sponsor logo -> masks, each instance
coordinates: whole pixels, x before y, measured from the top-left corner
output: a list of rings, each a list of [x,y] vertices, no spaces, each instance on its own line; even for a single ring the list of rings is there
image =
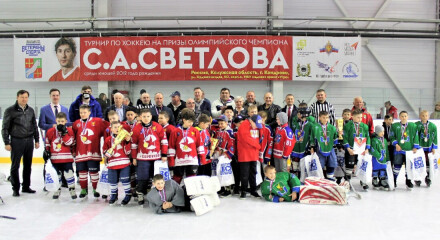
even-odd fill
[[[29,79],[31,79],[42,78],[42,58],[25,58],[25,77]]]
[[[335,68],[339,62],[339,60],[335,62],[333,66],[331,66],[325,63],[323,63],[319,61],[317,62],[317,66],[320,68],[324,69],[325,71],[329,73],[333,73],[335,72]]]
[[[311,69],[310,64],[305,65],[297,64],[297,77],[311,77]]]
[[[307,45],[307,40],[303,39],[302,39],[298,41],[297,44],[296,50],[304,50],[304,49]]]
[[[348,43],[345,43],[344,48],[344,54],[347,56],[354,56],[356,55],[356,51],[358,46],[358,42],[356,42],[352,44]]]
[[[43,45],[41,45],[40,40],[27,40],[25,45],[21,47],[23,52],[27,55],[30,56],[37,56],[41,54],[43,52],[45,52],[45,46]]]
[[[343,78],[358,78],[359,76],[359,70],[358,66],[354,63],[352,62],[348,62],[350,63],[346,63],[343,68]]]
[[[327,53],[329,55],[332,53],[338,53],[339,51],[339,49],[335,48],[331,43],[329,40],[326,45],[325,44],[324,48],[321,48],[320,51],[322,53]]]

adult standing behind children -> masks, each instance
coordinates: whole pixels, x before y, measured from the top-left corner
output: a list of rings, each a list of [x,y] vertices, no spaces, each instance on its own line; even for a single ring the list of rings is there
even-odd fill
[[[310,106],[311,114],[316,120],[319,119],[319,112],[324,111],[328,112],[329,116],[329,122],[331,125],[335,125],[335,110],[332,104],[328,102],[327,103],[326,97],[327,99],[326,93],[324,89],[318,89],[316,93],[316,95],[317,101]]]
[[[366,109],[364,106],[364,102],[362,98],[362,97],[359,96],[354,98],[352,111],[357,110],[363,111],[362,112],[362,122],[368,126],[370,135],[374,133],[374,129],[373,120],[371,115]]]
[[[78,95],[74,102],[70,105],[69,112],[69,119],[71,122],[75,122],[76,120],[80,119],[80,106],[85,104],[86,105],[90,106],[90,109],[91,113],[90,117],[94,117],[103,118],[102,111],[101,107],[99,103],[92,95],[92,88],[86,85],[82,87],[80,96]]]
[[[258,111],[266,111],[268,115],[266,123],[268,125],[272,128],[270,129],[276,129],[278,125],[276,121],[276,117],[277,113],[281,112],[281,107],[273,103],[273,96],[271,92],[267,92],[264,96],[265,103],[259,106],[258,107]]]
[[[19,173],[20,161],[23,156],[23,175],[22,192],[31,193],[35,193],[35,191],[30,188],[31,170],[33,152],[34,146],[37,150],[39,147],[39,135],[34,110],[28,104],[29,92],[25,90],[21,90],[17,92],[17,99],[16,103],[5,110],[2,128],[2,135],[6,150],[11,152],[11,168],[10,172],[11,176],[11,181],[14,197],[18,197],[20,186]]]
[[[236,107],[235,104],[234,100],[231,98],[230,94],[230,90],[227,88],[222,88],[220,92],[220,98],[212,102],[211,109],[212,117],[215,118],[219,117],[223,112],[226,108],[227,106],[231,106],[234,108]]]

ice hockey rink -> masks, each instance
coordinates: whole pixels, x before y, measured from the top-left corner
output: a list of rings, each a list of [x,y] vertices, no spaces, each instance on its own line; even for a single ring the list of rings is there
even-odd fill
[[[12,197],[11,183],[3,182],[0,186],[0,195],[5,203],[0,204],[0,215],[13,217],[17,220],[0,218],[0,240],[29,240],[36,239],[55,240],[70,239],[74,240],[89,239],[232,239],[377,239],[435,239],[438,233],[440,211],[438,206],[440,197],[440,183],[435,181],[429,189],[424,185],[407,191],[404,182],[404,175],[399,176],[397,189],[391,192],[370,190],[363,192],[356,177],[351,181],[362,196],[361,200],[350,198],[348,205],[341,206],[331,205],[308,205],[297,203],[273,203],[250,197],[244,201],[235,196],[221,199],[221,204],[212,211],[202,216],[196,216],[191,212],[156,215],[146,206],[142,208],[133,201],[123,208],[119,203],[111,206],[101,198],[97,200],[90,196],[85,200],[72,200],[66,188],[62,190],[60,199],[53,201],[51,193],[43,192],[42,164],[34,164],[32,171],[32,188],[38,190],[36,194],[21,193],[19,198]],[[9,173],[9,164],[0,164],[0,172]],[[123,195],[121,187],[118,194]]]

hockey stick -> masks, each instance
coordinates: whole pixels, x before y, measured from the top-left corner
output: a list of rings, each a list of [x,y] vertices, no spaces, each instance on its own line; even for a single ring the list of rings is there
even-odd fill
[[[344,174],[344,177],[345,181],[348,181],[350,187],[352,192],[354,193],[356,198],[358,199],[362,199],[362,196],[358,193],[354,187],[351,182],[351,175],[347,174],[346,170],[343,167],[341,162],[337,161],[338,165],[341,169]]]
[[[8,216],[0,215],[0,218],[10,219],[13,220],[17,220],[15,219],[17,218]]]

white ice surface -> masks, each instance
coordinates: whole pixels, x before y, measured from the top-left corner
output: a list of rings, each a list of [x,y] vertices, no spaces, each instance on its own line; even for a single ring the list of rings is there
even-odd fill
[[[21,193],[19,198],[12,197],[10,182],[0,184],[0,195],[6,204],[0,204],[0,215],[13,216],[18,220],[0,219],[0,240],[22,240],[45,239],[55,231],[59,232],[59,236],[50,239],[116,239],[120,240],[143,239],[205,239],[209,240],[218,239],[305,239],[366,239],[370,240],[393,239],[410,239],[414,240],[431,239],[438,239],[440,230],[440,183],[435,183],[430,188],[426,188],[424,182],[420,188],[415,187],[411,192],[404,187],[404,175],[399,176],[398,187],[395,191],[389,192],[371,190],[362,193],[358,180],[353,180],[354,185],[362,195],[362,200],[351,198],[346,206],[307,205],[296,203],[271,203],[249,197],[245,200],[239,200],[237,196],[221,199],[221,204],[210,213],[197,217],[192,213],[169,214],[159,215],[152,213],[148,207],[142,208],[132,201],[128,206],[110,206],[102,199],[96,200],[90,195],[86,201],[71,200],[67,190],[63,188],[60,200],[52,200],[51,194],[43,192],[42,164],[34,164],[31,187],[38,192],[34,194]],[[92,205],[98,207],[103,206],[87,223],[79,222],[66,226],[65,230],[59,231],[60,226],[84,209]],[[0,163],[0,172],[8,174],[10,165]],[[78,229],[71,235],[69,228]],[[120,188],[120,196],[124,195]],[[76,192],[79,194],[79,185]]]

